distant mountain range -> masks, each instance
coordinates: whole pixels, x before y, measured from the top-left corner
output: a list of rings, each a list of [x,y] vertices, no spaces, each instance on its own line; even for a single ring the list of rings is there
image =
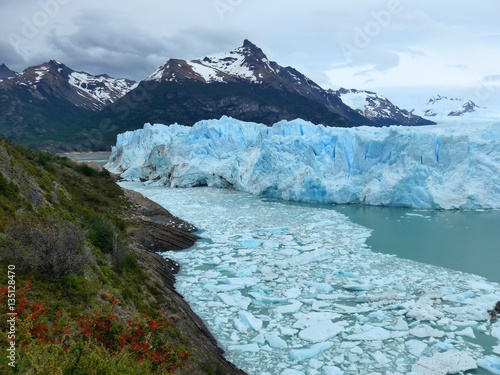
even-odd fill
[[[373,121],[378,125],[391,125],[398,124],[411,126],[414,125],[430,125],[435,123],[425,119],[407,110],[399,108],[382,95],[369,91],[342,88],[334,91],[330,90],[333,94],[337,96],[348,106],[369,119]]]
[[[485,108],[479,106],[471,100],[465,100],[458,98],[451,98],[446,96],[436,95],[428,100],[424,107],[418,111],[426,118],[452,117],[462,116],[473,113]]]
[[[292,67],[283,67],[268,59],[261,49],[246,39],[242,46],[222,55],[195,60],[171,59],[140,83],[125,79],[115,79],[106,75],[93,75],[83,72],[77,72],[54,60],[27,69],[21,73],[14,72],[4,65],[0,65],[0,132],[18,142],[37,147],[56,149],[73,148],[77,145],[84,149],[104,149],[115,143],[117,133],[142,127],[145,122],[170,124],[175,122],[189,126],[202,119],[219,118],[224,115],[269,125],[280,120],[291,120],[298,117],[328,126],[349,127],[362,125],[381,126],[393,124],[412,125],[426,125],[434,123],[394,105],[387,98],[372,92],[356,90],[326,90]]]

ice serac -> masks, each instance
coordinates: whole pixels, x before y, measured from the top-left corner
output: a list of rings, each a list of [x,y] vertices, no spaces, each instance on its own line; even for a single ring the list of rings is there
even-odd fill
[[[170,126],[145,124],[143,129],[119,135],[107,168],[129,180],[147,180],[151,183],[173,187],[208,186],[234,189],[260,195],[288,200],[327,203],[360,203],[372,205],[399,206],[418,208],[461,209],[500,208],[500,122],[467,127],[440,126],[416,127],[393,126],[381,128],[366,127],[350,128],[331,128],[301,120],[279,122],[270,127],[260,124],[243,122],[223,116],[220,120],[205,120],[188,127],[175,124]]]

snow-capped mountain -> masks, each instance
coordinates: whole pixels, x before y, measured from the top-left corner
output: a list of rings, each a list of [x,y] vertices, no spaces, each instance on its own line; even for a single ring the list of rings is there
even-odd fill
[[[434,122],[425,119],[407,110],[398,107],[385,97],[379,94],[369,91],[340,88],[340,89],[331,91],[341,99],[344,103],[364,116],[372,120],[378,124],[389,125],[425,125],[434,124]]]
[[[125,121],[115,124],[125,130],[136,129],[146,122],[157,122],[164,123],[177,122],[186,125],[191,125],[202,119],[217,118],[226,115],[244,120],[264,123],[269,125],[283,119],[303,118],[331,126],[377,125],[375,123],[348,107],[336,96],[323,89],[313,81],[293,68],[281,66],[275,62],[269,60],[261,49],[246,39],[242,46],[223,54],[195,60],[170,59],[136,88],[116,103],[105,110],[102,115],[107,117],[123,108],[122,100],[127,103],[128,112]],[[141,95],[135,94],[136,89]]]
[[[28,68],[21,73],[0,82],[0,134],[9,137],[13,140],[34,147],[41,142],[48,142],[49,146],[44,148],[53,149],[54,140],[80,143],[90,137],[81,134],[89,128],[89,118],[104,107],[120,98],[137,85],[133,81],[122,79],[114,79],[105,75],[94,76],[83,72],[77,72],[56,61],[52,60],[45,63]]]
[[[0,82],[6,79],[12,78],[16,76],[17,74],[16,72],[8,68],[5,64],[1,64],[0,67]]]
[[[229,52],[219,55],[190,61],[175,59],[171,59],[145,80],[168,81],[180,82],[187,79],[208,83],[220,82],[224,83],[233,82],[247,82],[281,89],[285,88],[305,95],[324,94],[323,89],[303,74],[291,67],[282,67],[275,62],[269,60],[262,50],[248,40],[244,40],[243,45]]]
[[[134,81],[123,79],[115,79],[106,75],[100,75],[94,76],[84,72],[78,72],[55,60],[51,60],[36,66],[30,67],[20,74],[4,82],[11,89],[17,88],[30,91],[33,96],[37,98],[45,98],[48,96],[55,96],[69,101],[78,107],[96,111],[113,102],[123,96],[137,85]]]
[[[263,123],[269,125],[281,120],[290,120],[301,118],[328,126],[347,127],[363,125],[380,126],[391,124],[420,125],[434,123],[399,108],[377,94],[359,91],[367,100],[367,107],[362,110],[342,101],[339,92],[324,89],[302,73],[291,67],[283,67],[276,62],[270,61],[261,49],[248,40],[244,40],[243,45],[229,52],[194,60],[170,59],[139,85],[140,95],[135,95],[133,91],[123,98],[129,109],[125,123],[115,124],[125,130],[132,130],[147,122],[158,123],[171,123],[176,122],[186,125],[191,125],[203,119],[218,118],[225,115],[247,121]],[[103,115],[107,117],[112,113],[123,107],[119,101],[105,110]],[[354,95],[355,90],[351,90],[348,95]]]
[[[417,111],[423,116],[429,118],[440,118],[448,116],[461,116],[473,113],[486,108],[479,106],[471,100],[466,100],[458,98],[453,98],[445,96],[437,95],[429,99],[423,107]]]

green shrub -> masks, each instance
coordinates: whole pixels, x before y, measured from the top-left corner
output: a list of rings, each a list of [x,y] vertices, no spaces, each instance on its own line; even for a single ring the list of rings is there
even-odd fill
[[[112,253],[114,241],[114,237],[116,230],[113,224],[101,214],[91,212],[93,213],[86,212],[83,217],[84,222],[89,231],[89,237],[93,245],[100,249],[104,253]]]

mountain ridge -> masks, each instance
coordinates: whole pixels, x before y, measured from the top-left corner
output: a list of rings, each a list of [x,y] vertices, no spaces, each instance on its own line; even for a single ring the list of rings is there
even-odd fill
[[[388,99],[384,96],[371,91],[365,90],[349,89],[342,88],[335,90],[330,90],[346,104],[353,109],[357,111],[364,116],[383,125],[405,125],[409,126],[424,125],[430,125],[435,124],[434,122],[414,114],[413,111],[402,109],[395,105]]]
[[[112,78],[105,74],[96,75],[75,71],[63,64],[54,60],[31,67],[16,75],[0,82],[0,133],[28,146],[59,151],[107,149],[116,142],[116,134],[126,131],[138,129],[145,123],[178,123],[190,126],[200,120],[213,119],[229,116],[245,121],[270,125],[281,120],[292,120],[299,118],[326,126],[349,127],[365,125],[372,126],[384,126],[392,124],[413,125],[434,124],[429,120],[423,119],[395,106],[385,98],[385,108],[377,110],[374,106],[363,110],[345,104],[338,92],[323,89],[316,83],[293,67],[284,67],[269,59],[260,47],[245,39],[243,45],[225,53],[192,60],[170,59],[144,80],[138,83],[130,80]],[[382,98],[373,93],[373,97]]]
[[[423,107],[418,110],[424,118],[442,118],[457,117],[472,114],[487,108],[478,105],[472,100],[446,96],[438,94],[433,96],[427,101]]]

